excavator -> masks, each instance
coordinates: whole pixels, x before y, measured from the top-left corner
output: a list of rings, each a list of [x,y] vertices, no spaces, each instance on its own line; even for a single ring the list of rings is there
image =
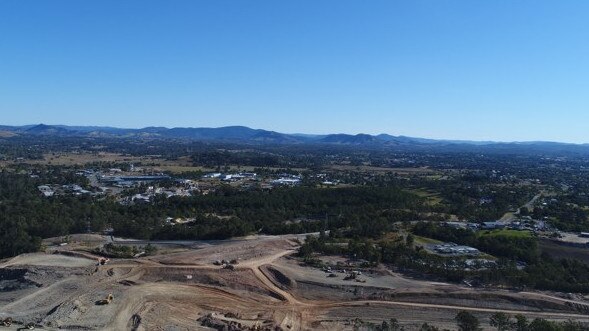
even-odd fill
[[[0,320],[0,324],[1,326],[10,327],[12,326],[12,322],[15,322],[9,317],[4,318],[6,319]],[[31,323],[33,322],[25,324],[25,328],[29,329],[30,330],[34,330],[35,328],[35,323]],[[21,330],[20,328],[19,330]]]
[[[111,303],[114,298],[113,293],[109,294],[108,295],[105,299],[100,300],[95,303],[98,305],[107,305]]]
[[[11,326],[13,322],[12,318],[8,317],[3,320],[2,320],[0,324],[5,327],[9,327]]]
[[[9,327],[12,326],[13,322],[13,319],[10,317],[8,317],[3,320],[0,321],[0,325],[5,327]],[[28,323],[24,326],[28,329],[31,330],[35,329],[35,323],[34,323],[30,322],[32,323]]]

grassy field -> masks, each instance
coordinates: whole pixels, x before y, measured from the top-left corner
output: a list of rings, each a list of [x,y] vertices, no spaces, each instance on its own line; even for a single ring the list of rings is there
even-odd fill
[[[442,199],[438,193],[425,190],[426,189],[411,189],[406,191],[408,191],[408,192],[416,195],[420,197],[425,198],[430,205],[436,205],[441,203]]]
[[[16,136],[16,134],[12,132],[8,131],[0,131],[0,137],[5,138],[7,138]]]
[[[174,174],[178,174],[188,172],[194,172],[201,171],[205,173],[210,172],[214,172],[214,169],[210,168],[190,166],[174,165],[160,165],[156,166],[149,166],[143,167],[147,169],[152,169],[157,172],[170,172]]]
[[[444,242],[437,240],[425,237],[414,235],[414,240],[416,244],[440,244]]]
[[[218,171],[217,169],[196,165],[194,165],[189,155],[181,157],[174,160],[167,160],[156,155],[142,156],[133,156],[114,153],[100,152],[96,153],[84,152],[79,153],[74,152],[72,153],[48,153],[44,154],[43,159],[21,161],[26,164],[37,165],[47,165],[73,167],[85,167],[89,164],[94,163],[123,163],[132,164],[149,172],[168,172],[175,175],[200,171],[205,173]],[[254,172],[256,167],[245,165],[229,165],[228,172]],[[18,162],[7,160],[9,161],[0,161],[0,169],[8,167]],[[265,169],[276,171],[282,170],[284,168],[266,167]],[[292,168],[289,170],[301,172],[307,170],[302,168]],[[227,171],[223,168],[222,172]]]
[[[140,164],[144,167],[157,166],[171,167],[175,166],[182,167],[192,167],[192,162],[189,156],[179,158],[175,160],[168,160],[155,156],[133,156],[114,153],[108,153],[104,152],[94,153],[83,152],[81,153],[48,153],[44,154],[43,159],[37,160],[25,160],[24,163],[33,164],[46,164],[68,166],[82,166],[90,163],[97,162],[131,163]],[[6,161],[7,164],[14,163],[11,161]]]
[[[25,163],[34,164],[46,164],[66,166],[86,165],[86,164],[94,162],[130,162],[137,163],[141,162],[146,163],[162,161],[151,157],[137,157],[111,153],[102,153],[49,153],[45,154],[43,159],[39,160],[26,160]]]
[[[437,172],[432,169],[420,167],[421,168],[396,168],[378,167],[362,165],[363,166],[341,165],[333,165],[328,167],[335,170],[346,171],[357,171],[379,173],[390,172],[397,173],[401,175],[424,174],[433,174]]]
[[[542,239],[539,241],[540,251],[547,253],[556,259],[569,258],[576,259],[584,262],[585,263],[589,263],[589,249],[582,247],[576,247],[564,245],[558,243],[548,239]]]

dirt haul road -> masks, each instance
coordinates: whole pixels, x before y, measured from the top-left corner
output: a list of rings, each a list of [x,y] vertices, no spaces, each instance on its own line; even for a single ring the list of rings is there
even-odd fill
[[[458,286],[413,280],[387,274],[364,277],[365,283],[346,282],[341,279],[331,279],[318,270],[300,266],[294,261],[286,257],[294,252],[297,245],[292,236],[265,237],[261,238],[249,238],[166,254],[136,259],[114,259],[105,266],[95,265],[98,257],[90,254],[29,254],[17,257],[1,264],[4,277],[10,285],[11,290],[0,290],[0,318],[10,317],[22,323],[32,322],[45,329],[148,330],[171,329],[183,330],[208,329],[226,325],[240,326],[244,329],[323,330],[352,330],[354,317],[379,323],[393,316],[409,329],[416,328],[423,322],[452,328],[452,320],[458,310],[471,311],[484,321],[493,313],[498,311],[557,320],[570,319],[589,322],[589,306],[582,300],[565,299],[543,293],[504,293],[495,295],[491,292],[480,292]],[[211,263],[218,259],[239,259],[231,271]],[[96,304],[110,293],[115,299],[108,305]],[[391,293],[391,299],[382,299],[381,293]],[[403,289],[395,289],[395,284],[403,284]]]

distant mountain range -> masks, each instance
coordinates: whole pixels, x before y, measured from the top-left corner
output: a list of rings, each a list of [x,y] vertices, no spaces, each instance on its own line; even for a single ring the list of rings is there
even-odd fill
[[[301,134],[288,134],[242,126],[231,126],[215,128],[180,128],[148,127],[140,129],[130,129],[110,127],[90,126],[74,126],[38,124],[21,126],[0,126],[0,138],[8,138],[16,136],[92,137],[115,138],[160,139],[179,139],[199,141],[243,143],[248,144],[316,144],[346,146],[355,146],[369,148],[400,148],[409,149],[414,148],[444,150],[470,150],[481,148],[490,151],[530,151],[541,152],[546,151],[555,152],[559,151],[589,154],[589,144],[573,144],[550,142],[516,142],[510,143],[471,141],[441,140],[429,139],[383,134],[376,135],[360,134],[331,134],[323,135]]]

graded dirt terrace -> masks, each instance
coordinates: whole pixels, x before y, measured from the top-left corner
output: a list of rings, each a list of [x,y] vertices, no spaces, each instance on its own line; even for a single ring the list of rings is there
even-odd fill
[[[75,240],[108,241],[112,238],[74,236],[70,246],[50,248],[51,253],[25,254],[0,263],[0,318],[10,317],[21,323],[35,323],[39,329],[112,330],[212,330],[231,325],[237,329],[296,330],[352,330],[355,318],[378,323],[395,317],[408,330],[415,330],[424,322],[445,328],[455,329],[454,317],[459,310],[468,310],[481,319],[483,327],[488,328],[488,317],[498,311],[557,320],[574,320],[589,322],[589,303],[581,299],[562,298],[552,294],[475,289],[456,285],[410,279],[381,267],[363,273],[360,282],[345,279],[343,273],[331,278],[321,270],[300,265],[299,261],[291,256],[297,249],[297,236],[255,236],[224,241],[176,242],[154,242],[161,254],[137,259],[111,259],[107,265],[97,265],[98,256],[72,251],[89,245]],[[213,264],[218,260],[238,260],[232,271]],[[115,297],[109,304],[100,304],[110,293]]]

